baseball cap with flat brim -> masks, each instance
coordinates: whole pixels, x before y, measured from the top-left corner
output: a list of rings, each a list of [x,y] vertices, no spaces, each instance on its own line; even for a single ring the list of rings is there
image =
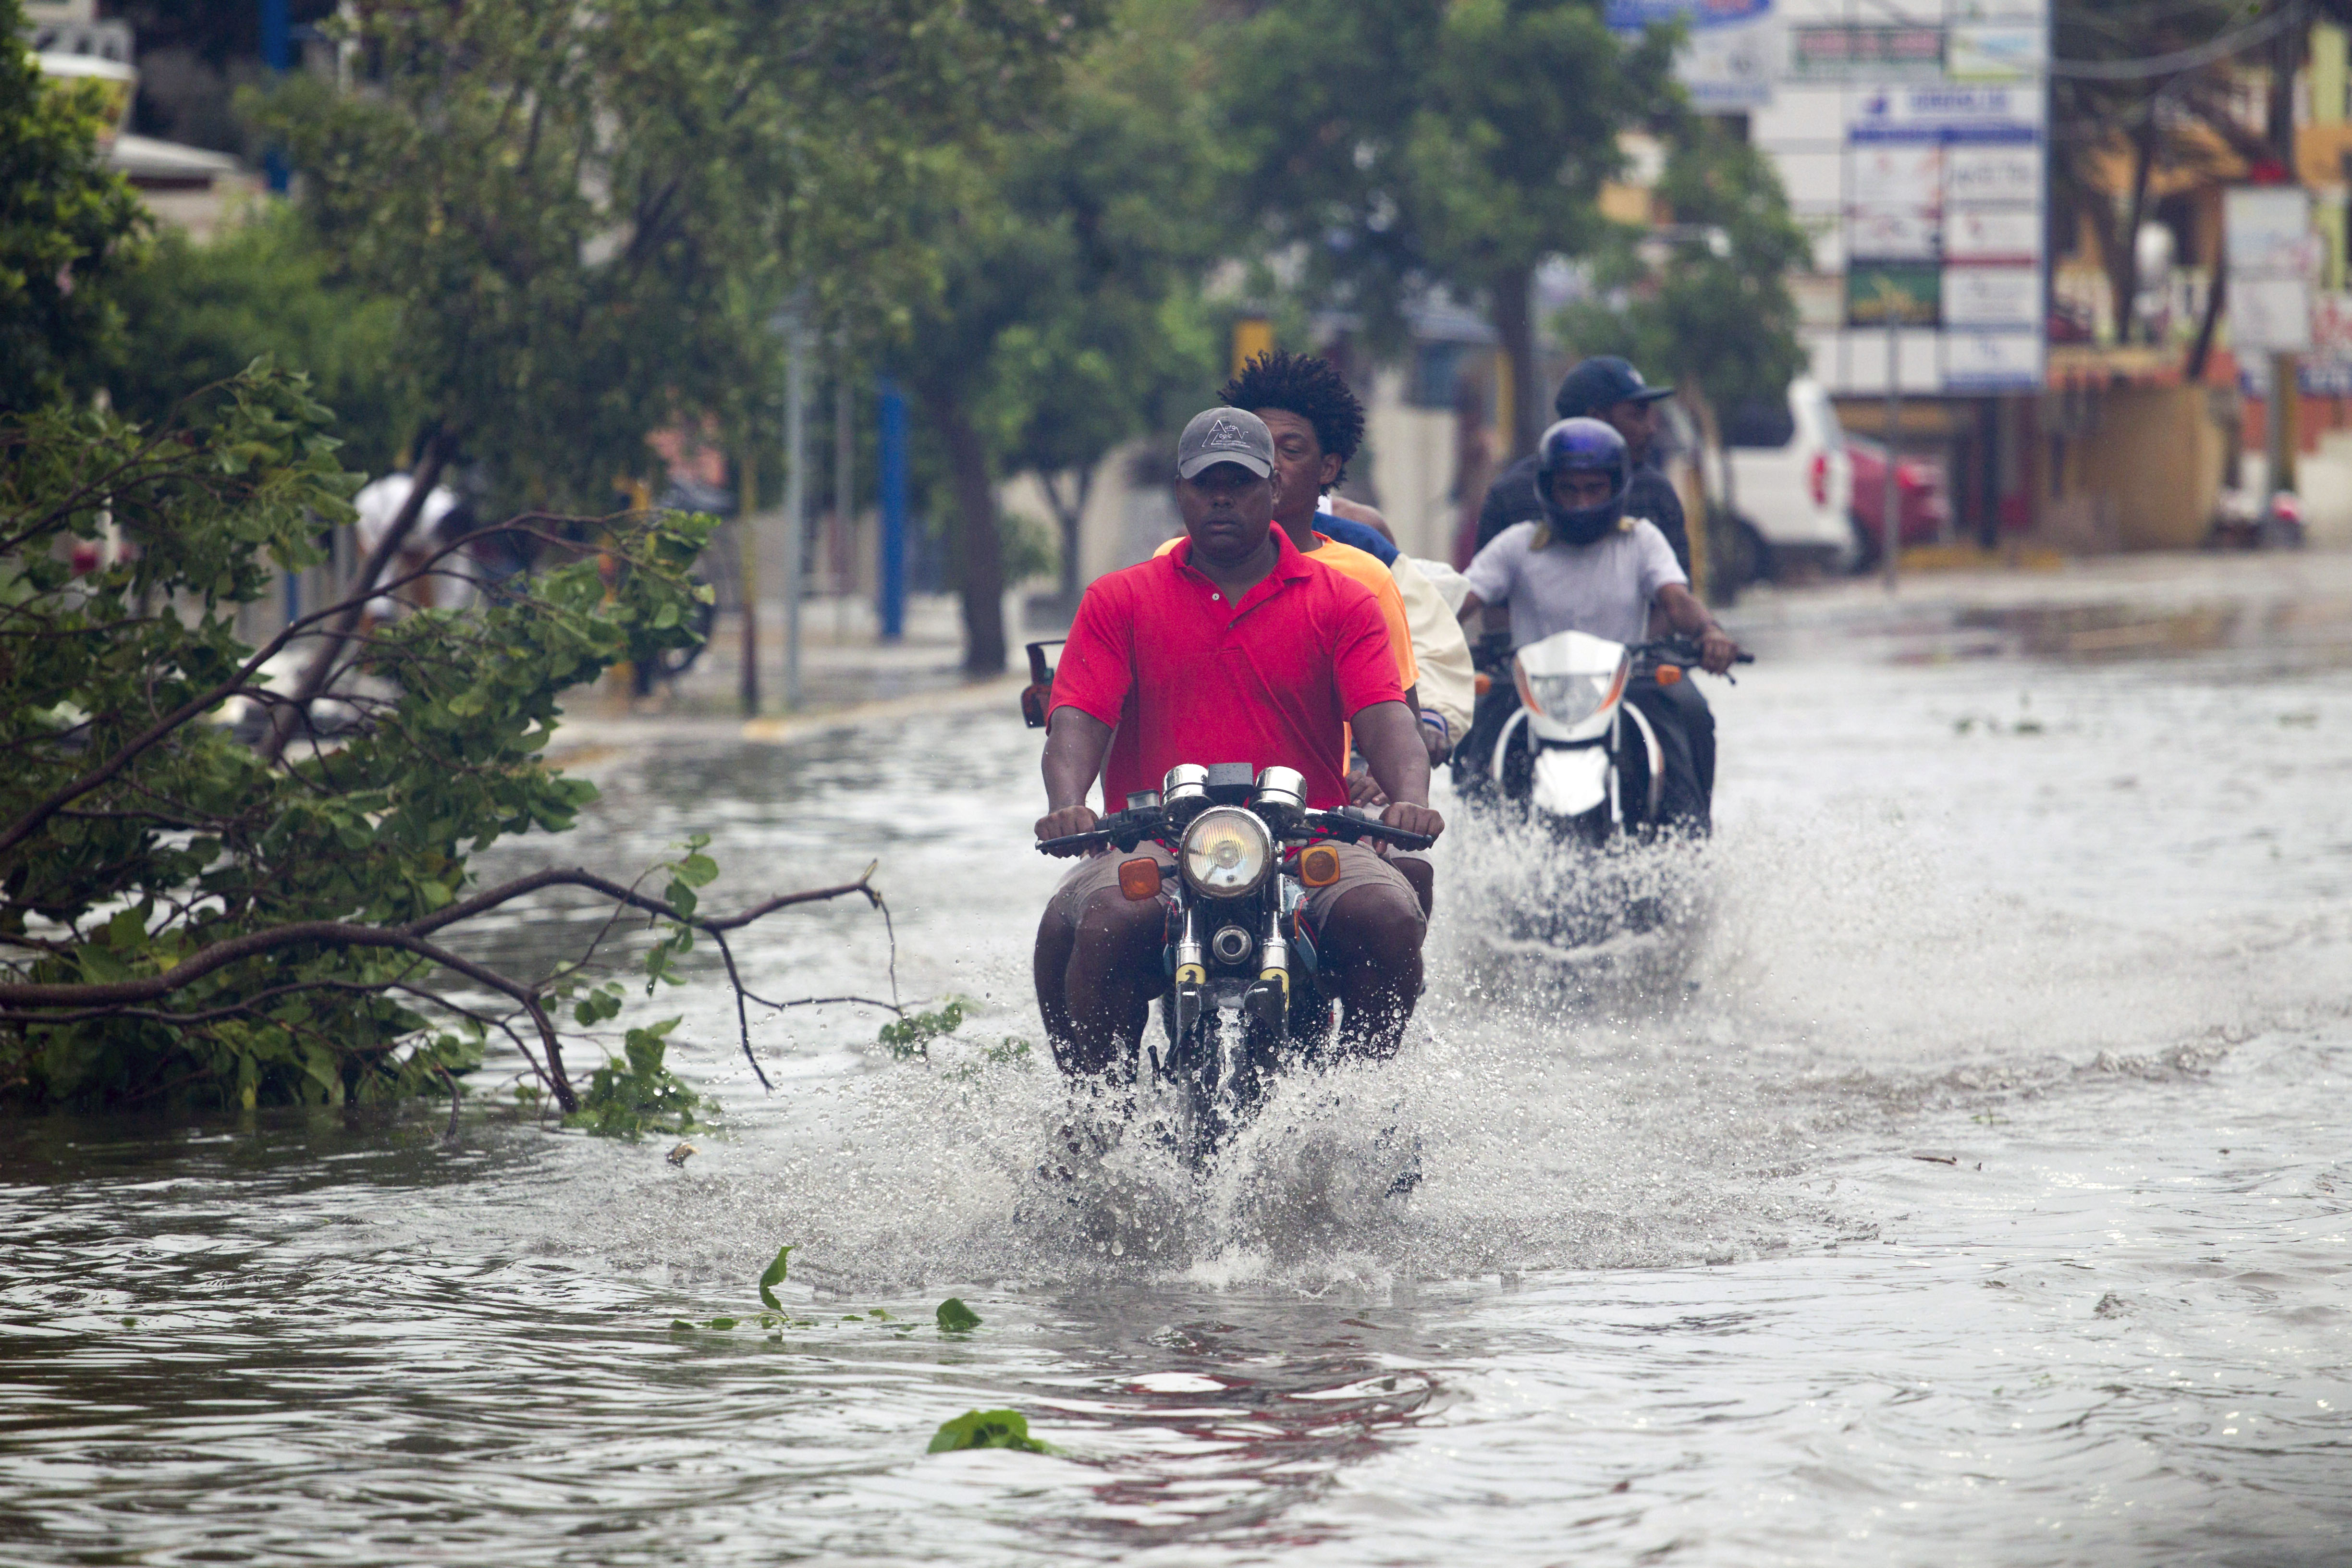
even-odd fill
[[[1235,462],[1258,477],[1271,476],[1275,456],[1272,432],[1255,414],[1237,408],[1223,406],[1202,411],[1191,420],[1179,440],[1177,468],[1179,479],[1190,480],[1207,468],[1222,462]]]
[[[1649,403],[1673,395],[1673,386],[1650,386],[1631,363],[1618,356],[1597,356],[1581,361],[1566,374],[1555,397],[1555,409],[1559,418],[1596,416],[1600,411],[1622,402]]]

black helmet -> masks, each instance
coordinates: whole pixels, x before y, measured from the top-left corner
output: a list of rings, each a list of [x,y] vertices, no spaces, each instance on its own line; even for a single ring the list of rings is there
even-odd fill
[[[1536,479],[1538,495],[1552,533],[1573,545],[1589,545],[1600,540],[1620,521],[1633,473],[1624,439],[1612,426],[1592,417],[1573,417],[1559,421],[1546,431],[1538,447]],[[1598,472],[1609,475],[1612,489],[1608,500],[1598,505],[1576,509],[1560,507],[1553,497],[1551,479],[1558,472]]]

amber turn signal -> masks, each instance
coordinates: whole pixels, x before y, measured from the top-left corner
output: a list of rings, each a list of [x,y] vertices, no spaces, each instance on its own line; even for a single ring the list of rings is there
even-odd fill
[[[1319,889],[1335,883],[1340,876],[1340,860],[1335,849],[1326,845],[1317,845],[1304,850],[1299,858],[1299,874],[1301,881],[1307,887]]]
[[[1661,665],[1656,669],[1654,678],[1656,684],[1663,687],[1675,684],[1683,679],[1684,671],[1680,667],[1670,665]]]
[[[1158,861],[1150,858],[1138,858],[1122,862],[1118,869],[1118,881],[1121,891],[1128,900],[1139,901],[1156,897],[1160,892],[1161,881],[1161,868]]]

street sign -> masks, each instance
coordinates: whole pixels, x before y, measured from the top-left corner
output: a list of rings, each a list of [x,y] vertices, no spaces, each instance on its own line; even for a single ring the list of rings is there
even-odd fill
[[[1845,277],[1845,312],[1848,326],[1883,328],[1890,324],[1911,327],[1935,327],[1940,322],[1943,271],[1934,263],[1891,262],[1850,260]]]
[[[2233,349],[2245,352],[2301,353],[2311,347],[2311,281],[2317,259],[2317,245],[2312,231],[2309,193],[2299,186],[2232,187],[2224,192],[2225,247],[2231,342]]]
[[[1941,80],[1945,73],[1945,31],[1937,26],[1860,24],[1793,26],[1789,31],[1789,75],[1797,80]]]
[[[1675,75],[1696,108],[1706,112],[1730,112],[1756,109],[1771,102],[1775,79],[1783,69],[1785,47],[1772,0],[1608,0],[1603,16],[1607,26],[1623,35],[1636,35],[1651,25],[1678,21],[1685,28],[1685,42],[1675,61]]]

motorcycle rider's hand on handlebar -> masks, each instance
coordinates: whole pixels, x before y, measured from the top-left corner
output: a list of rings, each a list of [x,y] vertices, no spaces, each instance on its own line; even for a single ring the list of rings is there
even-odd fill
[[[1083,804],[1051,812],[1035,823],[1035,836],[1041,842],[1093,832],[1099,824],[1099,818],[1091,808]],[[1046,854],[1066,858],[1084,855],[1085,849],[1074,848],[1045,849]]]
[[[1053,710],[1042,765],[1051,810],[1034,825],[1039,842],[1092,832],[1099,826],[1099,816],[1084,803],[1111,742],[1112,727],[1073,707],[1066,706]],[[1075,858],[1089,851],[1075,847],[1045,851],[1058,858]]]
[[[1670,583],[1658,588],[1654,600],[1676,632],[1699,638],[1702,668],[1714,675],[1727,675],[1741,652],[1736,642],[1727,635],[1684,584]]]
[[[1388,805],[1380,816],[1382,823],[1401,830],[1433,837],[1442,833],[1444,824],[1441,815],[1431,807],[1405,803],[1395,803]]]
[[[1716,676],[1727,674],[1741,652],[1738,644],[1717,626],[1711,624],[1700,637],[1701,667]]]
[[[1381,817],[1384,824],[1433,838],[1444,831],[1444,817],[1427,806],[1430,771],[1426,752],[1418,732],[1423,727],[1404,703],[1378,703],[1361,710],[1352,719],[1356,742],[1364,756],[1370,774],[1388,803]]]

